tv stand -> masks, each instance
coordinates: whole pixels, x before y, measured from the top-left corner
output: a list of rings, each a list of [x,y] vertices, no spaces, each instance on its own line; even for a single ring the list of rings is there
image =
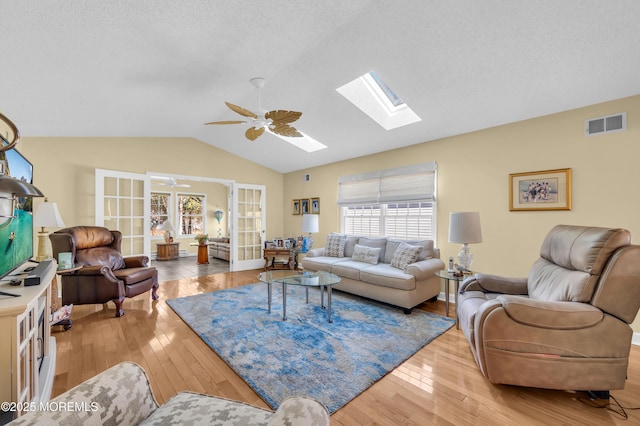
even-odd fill
[[[11,286],[7,283],[0,284],[0,291],[6,291],[20,296],[18,297],[0,296],[0,334],[5,342],[0,349],[0,383],[7,384],[0,387],[0,401],[19,403],[17,407],[30,407],[29,403],[37,404],[48,401],[51,395],[56,365],[56,340],[50,335],[51,305],[51,284],[55,278],[57,265],[54,260],[41,275],[41,284],[31,286]],[[15,412],[8,415],[20,416],[24,412]]]

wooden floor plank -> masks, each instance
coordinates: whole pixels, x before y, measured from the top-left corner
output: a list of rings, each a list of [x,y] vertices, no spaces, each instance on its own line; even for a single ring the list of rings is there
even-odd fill
[[[159,290],[160,300],[152,302],[148,293],[124,301],[125,317],[115,318],[114,304],[74,306],[72,314],[74,325],[68,332],[56,326],[52,332],[57,340],[57,357],[56,374],[52,394],[56,396],[105,369],[122,361],[130,360],[140,363],[148,373],[155,397],[161,405],[181,390],[190,390],[243,401],[264,408],[269,407],[249,386],[184,323],[166,303],[168,299],[256,283],[257,270],[162,282]],[[427,424],[450,425],[519,425],[549,424],[618,425],[640,424],[640,411],[628,411],[629,421],[610,411],[588,407],[579,400],[581,393],[492,385],[482,375],[477,367],[462,331],[452,328],[419,351],[401,365],[332,415],[332,425],[422,425]],[[611,392],[625,407],[640,406],[640,347],[632,346],[627,382],[624,390]],[[444,305],[441,301],[422,304],[419,309],[444,315]]]

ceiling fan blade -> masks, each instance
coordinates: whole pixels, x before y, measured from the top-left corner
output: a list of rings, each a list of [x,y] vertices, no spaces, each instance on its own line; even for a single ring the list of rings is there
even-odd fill
[[[228,102],[224,102],[230,109],[239,114],[243,116],[248,117],[255,119],[257,118],[257,115],[250,111],[239,106],[234,105]]]
[[[209,122],[204,124],[207,125],[212,125],[210,124],[218,125],[223,124],[221,125],[228,124],[236,124],[247,123],[247,121],[217,121],[215,122]]]
[[[293,127],[286,124],[277,123],[270,126],[270,131],[279,135],[287,137],[301,137],[303,136],[298,130]]]
[[[301,112],[282,110],[274,110],[266,113],[265,118],[272,120],[275,125],[280,123],[285,124],[291,123],[299,119],[302,114]]]
[[[251,127],[245,132],[245,136],[250,140],[253,141],[263,134],[265,129],[263,128],[265,127],[261,127],[257,129],[255,127]]]

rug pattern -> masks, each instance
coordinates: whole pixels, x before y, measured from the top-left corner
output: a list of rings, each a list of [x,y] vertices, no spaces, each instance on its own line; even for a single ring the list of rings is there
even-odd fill
[[[309,288],[309,304],[305,303],[304,287],[289,286],[287,290],[287,321],[282,321],[282,299],[281,286],[273,285],[272,313],[267,313],[267,285],[259,283],[236,288],[178,298],[166,301],[180,317],[238,374],[274,409],[287,397],[293,395],[306,395],[322,401],[332,414],[453,325],[452,319],[414,309],[412,314],[406,316],[400,309],[334,290],[332,301],[333,323],[327,323],[326,309],[321,309],[319,289]]]

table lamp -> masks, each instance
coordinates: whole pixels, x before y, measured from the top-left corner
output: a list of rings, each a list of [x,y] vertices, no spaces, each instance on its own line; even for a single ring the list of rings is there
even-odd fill
[[[303,249],[307,253],[312,247],[313,244],[312,233],[317,233],[319,230],[319,222],[317,214],[302,214],[302,232],[308,232],[309,234]]]
[[[172,233],[175,233],[175,229],[170,221],[171,220],[165,220],[158,228],[159,230],[164,231],[164,238],[167,243],[173,242],[173,237]]]
[[[474,258],[468,245],[482,242],[482,238],[479,212],[451,212],[450,217],[449,234],[448,241],[452,243],[458,243],[462,244],[462,248],[458,254],[458,258],[460,265],[464,270],[469,271]]]
[[[60,228],[65,226],[57,207],[57,203],[50,203],[46,197],[44,202],[39,205],[38,208],[33,217],[33,225],[37,227],[41,227],[41,231],[38,234],[38,255],[35,260],[39,262],[51,258],[47,249],[47,244],[48,234],[45,230],[46,227],[55,227]]]

